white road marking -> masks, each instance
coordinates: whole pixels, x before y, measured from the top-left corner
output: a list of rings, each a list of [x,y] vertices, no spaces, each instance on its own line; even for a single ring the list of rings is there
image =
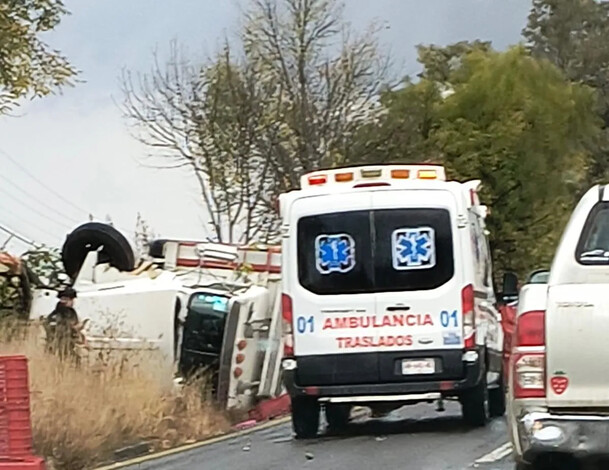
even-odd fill
[[[489,463],[493,463],[498,461],[504,458],[509,455],[512,451],[512,446],[510,443],[506,443],[475,461],[475,464]]]

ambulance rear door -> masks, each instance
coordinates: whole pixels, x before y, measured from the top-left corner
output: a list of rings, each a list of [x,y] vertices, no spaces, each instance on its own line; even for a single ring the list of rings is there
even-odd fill
[[[413,189],[376,191],[372,194],[374,251],[374,275],[376,295],[376,327],[379,356],[380,380],[384,382],[408,380],[417,377],[459,377],[462,373],[461,355],[438,353],[438,350],[463,350],[461,304],[463,277],[459,232],[457,225],[457,203],[454,195],[441,182],[436,189]]]
[[[371,233],[371,192],[364,190],[298,198],[292,203],[289,212],[289,234],[283,246],[287,249],[284,255],[284,292],[292,298],[294,342],[294,353],[298,361],[298,381],[303,385],[366,383],[378,383],[378,364],[373,338],[367,338],[367,344],[357,348],[348,347],[347,342],[353,331],[360,329],[363,322],[372,323],[376,313]]]

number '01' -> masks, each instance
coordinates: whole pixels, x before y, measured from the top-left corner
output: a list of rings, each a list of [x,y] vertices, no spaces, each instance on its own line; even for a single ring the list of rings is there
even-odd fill
[[[445,310],[441,312],[440,319],[442,327],[449,327],[451,322],[453,327],[457,327],[458,325],[458,315],[456,310],[449,312]]]
[[[309,333],[313,333],[314,329],[314,318],[313,316],[309,316],[308,318],[303,316],[299,316],[296,323],[298,333],[303,333],[307,332],[307,328]]]

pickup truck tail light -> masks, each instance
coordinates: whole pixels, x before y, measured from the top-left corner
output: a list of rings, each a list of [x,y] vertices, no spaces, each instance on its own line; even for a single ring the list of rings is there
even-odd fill
[[[293,328],[292,324],[293,318],[293,313],[292,300],[290,296],[286,294],[282,294],[282,315],[283,323],[284,345],[284,357],[289,357],[293,356],[294,352],[293,341]]]
[[[465,349],[474,349],[476,344],[475,331],[474,290],[473,285],[470,284],[463,288],[462,293],[462,319],[464,343]]]
[[[511,358],[514,396],[516,398],[545,398],[546,394],[545,388],[546,370],[545,327],[545,311],[531,311],[523,313],[517,320],[514,345]]]

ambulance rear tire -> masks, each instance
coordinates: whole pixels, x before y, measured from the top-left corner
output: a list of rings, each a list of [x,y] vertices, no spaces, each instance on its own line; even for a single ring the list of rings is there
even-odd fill
[[[349,421],[351,410],[351,405],[347,404],[335,404],[329,403],[325,405],[325,415],[329,430],[333,432],[339,432],[343,430],[347,425]]]
[[[506,408],[506,392],[504,382],[504,378],[503,371],[502,369],[500,377],[495,387],[489,390],[489,411],[490,417],[501,417],[505,414]]]
[[[319,403],[316,399],[308,397],[293,397],[291,401],[292,424],[293,430],[297,439],[310,439],[316,437],[319,429],[320,419],[320,407]]]
[[[461,396],[462,414],[464,422],[468,425],[474,427],[481,427],[485,426],[489,419],[490,414],[489,405],[489,392],[486,377],[486,368],[483,366],[481,373],[481,378],[479,383],[474,387],[466,392]]]

